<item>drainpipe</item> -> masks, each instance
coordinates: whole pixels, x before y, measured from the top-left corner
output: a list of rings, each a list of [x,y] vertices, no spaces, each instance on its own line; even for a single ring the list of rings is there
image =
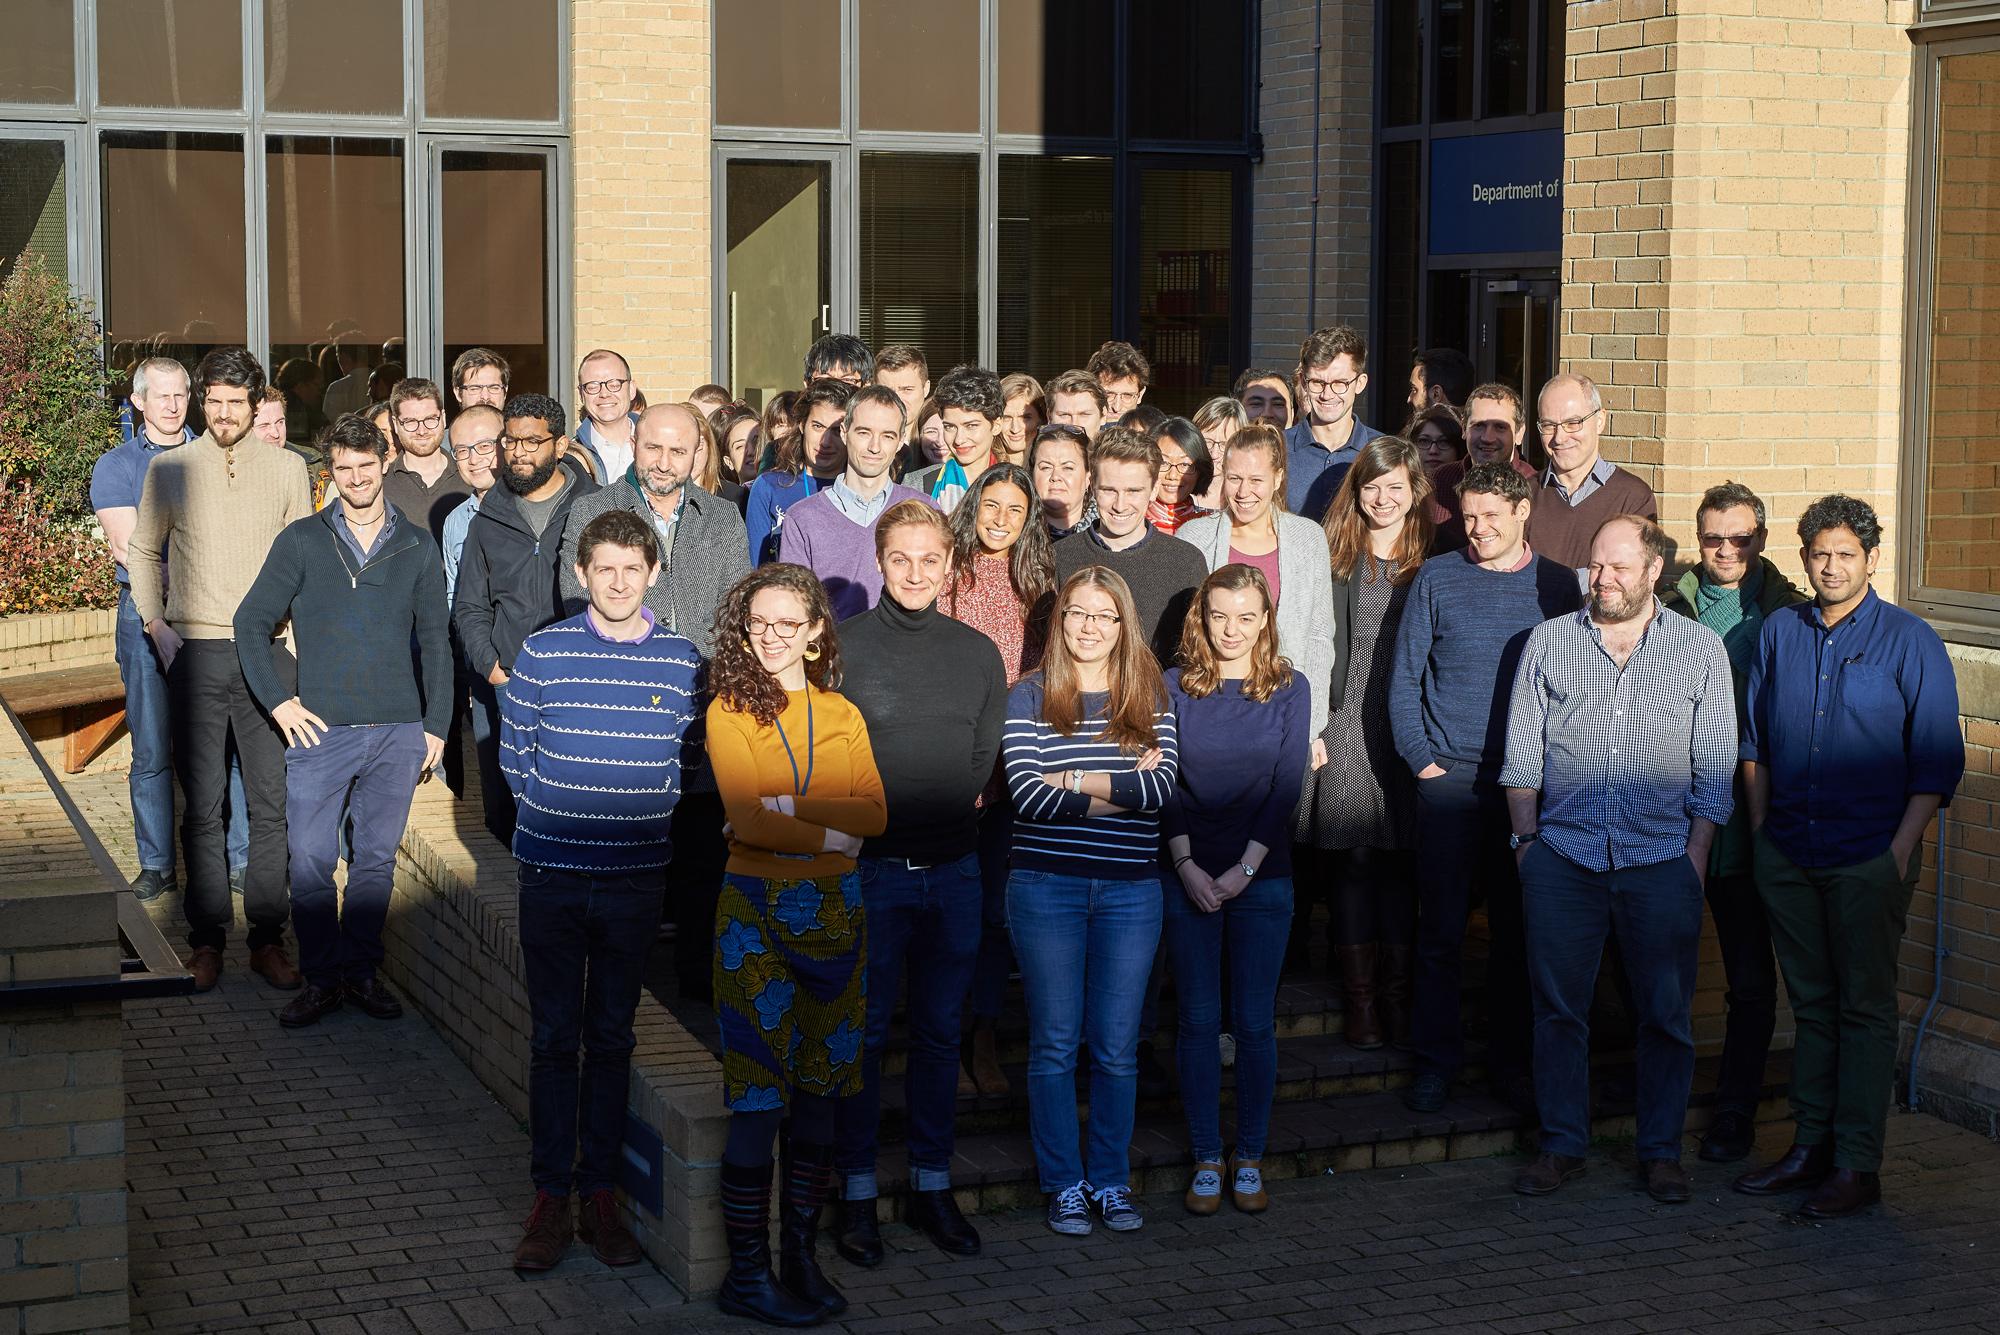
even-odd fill
[[[1312,135],[1308,278],[1305,330],[1317,328],[1316,309],[1316,296],[1318,237],[1321,199],[1322,60],[1323,40],[1323,0],[1315,0],[1314,11],[1312,102]]]
[[[1949,953],[1946,949],[1944,911],[1945,895],[1944,884],[1947,824],[1942,811],[1938,822],[1936,883],[1934,894],[1935,911],[1934,930],[1934,970],[1933,987],[1927,1007],[1914,1036],[1909,1063],[1907,1105],[1914,1112],[1919,1106],[1918,1081],[1919,1056],[1926,1033],[1940,1004],[1944,975],[1944,965]]]

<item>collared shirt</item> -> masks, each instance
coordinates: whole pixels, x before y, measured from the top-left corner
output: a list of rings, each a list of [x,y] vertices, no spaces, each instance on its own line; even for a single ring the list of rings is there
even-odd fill
[[[1313,438],[1311,421],[1308,415],[1286,431],[1286,510],[1318,521],[1326,513],[1345,475],[1363,447],[1382,434],[1356,418],[1352,419],[1352,429],[1346,443],[1338,449],[1330,449]]]
[[[1553,465],[1546,469],[1542,479],[1545,486],[1555,490],[1569,506],[1574,507],[1580,504],[1609,481],[1616,474],[1616,466],[1601,455],[1590,471],[1573,491],[1566,488],[1559,479]]]
[[[442,532],[441,549],[446,579],[448,605],[455,596],[456,577],[471,521],[478,511],[480,495],[474,494],[469,496],[446,517]]]
[[[586,416],[578,425],[574,440],[585,448],[598,463],[603,485],[609,485],[625,473],[634,462],[638,413],[628,413],[627,420],[632,425],[624,442],[612,442],[602,436],[593,421]]]
[[[428,529],[442,547],[444,523],[447,517],[472,491],[451,461],[450,451],[446,448],[444,467],[435,481],[428,481],[408,464],[407,457],[400,457],[384,470],[382,489],[388,502]]]
[[[844,516],[856,524],[864,526],[873,524],[888,507],[893,485],[884,485],[871,497],[863,497],[847,485],[843,475],[835,479],[827,489],[830,503]]]
[[[1788,860],[1805,867],[1849,866],[1874,859],[1887,850],[1911,796],[1937,793],[1948,806],[1965,767],[1955,675],[1941,639],[1920,617],[1881,601],[1870,589],[1855,610],[1829,630],[1817,601],[1777,609],[1766,619],[1748,674],[1741,758],[1769,768],[1770,804],[1763,830]]]
[[[1611,657],[1587,608],[1545,622],[1529,635],[1511,695],[1503,786],[1541,792],[1539,832],[1552,851],[1592,871],[1655,864],[1684,855],[1692,821],[1700,817],[1723,827],[1731,816],[1737,733],[1732,676],[1723,643],[1713,631],[1684,617],[1668,616],[1656,597],[1648,623],[1623,669]]]
[[[345,511],[345,503],[337,498],[331,504],[334,509],[335,529],[347,550],[355,556],[358,566],[365,566],[395,531],[399,520],[399,510],[394,504],[385,502],[384,520],[373,541],[364,549]]]
[[[638,611],[646,630],[634,639],[619,639],[608,634],[598,620],[594,608],[586,606],[584,613],[585,624],[592,634],[604,642],[618,644],[640,644],[649,639],[657,631],[657,621],[653,612],[642,605]]]
[[[145,434],[142,423],[138,433],[99,457],[93,467],[89,491],[90,504],[93,510],[128,508],[136,510],[141,501],[146,473],[153,460],[166,450],[179,447],[154,444]],[[116,564],[116,581],[121,585],[129,585],[129,576],[123,562]],[[194,437],[184,429],[182,443]]]

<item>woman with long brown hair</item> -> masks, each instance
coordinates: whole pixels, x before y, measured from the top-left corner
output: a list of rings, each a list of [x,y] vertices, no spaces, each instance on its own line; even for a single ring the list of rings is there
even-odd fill
[[[1177,770],[1176,730],[1166,690],[1124,579],[1099,565],[1071,574],[1054,598],[1055,627],[1040,671],[1024,677],[1011,691],[1001,753],[1016,813],[1007,893],[1009,925],[1024,983],[1029,1018],[1028,1093],[1032,1142],[1051,1229],[1070,1236],[1091,1232],[1093,1208],[1109,1229],[1128,1232],[1144,1222],[1129,1191],[1129,1149],[1135,1109],[1140,1011],[1160,933],[1159,813],[1172,794]],[[1087,1042],[1091,1055],[1089,1147],[1081,1157],[1074,1076],[1079,1049]]]
[[[716,614],[707,727],[707,752],[728,823],[728,874],[717,906],[714,990],[730,1128],[721,1166],[722,1203],[731,1263],[718,1300],[723,1310],[781,1325],[806,1325],[845,1309],[846,1302],[819,1270],[814,1253],[820,1213],[832,1176],[836,1100],[860,1092],[865,1014],[865,928],[855,859],[863,839],[886,828],[886,802],[861,713],[840,694],[840,655],[822,582],[803,567],[778,562],[755,570],[727,592]],[[771,1273],[767,1223],[774,1143],[785,1115],[780,1280]]]
[[[1219,1113],[1221,1066],[1219,1047],[1225,980],[1235,1040],[1236,1143],[1227,1178],[1236,1208],[1254,1214],[1268,1205],[1260,1170],[1276,1082],[1275,1002],[1285,937],[1292,915],[1291,832],[1310,741],[1310,687],[1278,652],[1276,621],[1268,586],[1259,570],[1230,563],[1206,577],[1184,622],[1178,666],[1166,674],[1181,759],[1175,796],[1163,818],[1172,873],[1163,884],[1164,933],[1178,996],[1177,1063],[1195,1165],[1184,1203],[1192,1214],[1213,1215],[1221,1205],[1224,1175]]]
[[[1416,816],[1415,781],[1396,751],[1389,718],[1389,669],[1408,587],[1429,551],[1434,533],[1428,505],[1430,487],[1418,449],[1408,440],[1385,436],[1369,441],[1352,465],[1325,518],[1332,567],[1337,633],[1330,687],[1331,710],[1322,737],[1330,762],[1313,776],[1299,810],[1296,842],[1311,850],[1330,895],[1330,928],[1346,991],[1345,1034],[1351,1045],[1366,1049],[1407,1040],[1416,904],[1411,885]],[[1306,925],[1294,921],[1293,946],[1303,955]]]

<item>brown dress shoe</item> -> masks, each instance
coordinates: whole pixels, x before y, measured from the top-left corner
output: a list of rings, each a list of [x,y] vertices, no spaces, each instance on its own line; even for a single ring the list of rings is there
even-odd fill
[[[1794,1144],[1781,1159],[1767,1166],[1741,1175],[1733,1181],[1733,1189],[1740,1193],[1754,1195],[1775,1195],[1802,1188],[1817,1186],[1832,1171],[1833,1147],[1830,1141],[1815,1145]]]
[[[339,989],[311,985],[303,987],[297,996],[277,1013],[281,1025],[288,1028],[306,1027],[317,1023],[342,1005],[342,994]]]
[[[599,1190],[583,1198],[578,1211],[577,1234],[586,1243],[590,1245],[597,1260],[608,1266],[630,1266],[643,1259],[643,1252],[638,1242],[622,1220],[613,1193],[608,1190]]]
[[[194,980],[194,992],[201,993],[212,991],[217,985],[223,968],[224,958],[220,950],[213,947],[199,947],[192,952],[186,964]]]
[[[272,944],[253,949],[250,956],[250,968],[265,979],[269,985],[279,990],[292,991],[299,989],[305,980],[292,963],[281,945]]]
[[[1854,1214],[1880,1202],[1881,1194],[1878,1174],[1837,1167],[1807,1200],[1798,1212],[1801,1217],[1809,1219],[1834,1219]]]
[[[1564,1183],[1584,1174],[1587,1165],[1583,1158],[1544,1152],[1518,1173],[1512,1187],[1517,1193],[1527,1195],[1546,1195],[1558,1190]]]
[[[1646,1192],[1655,1201],[1672,1204],[1686,1203],[1691,1198],[1691,1186],[1686,1170],[1677,1160],[1653,1160],[1642,1165]]]
[[[1379,1049],[1386,1039],[1377,1005],[1376,986],[1378,947],[1373,943],[1358,945],[1340,945],[1334,951],[1341,972],[1344,998],[1343,1026],[1345,1039],[1350,1046],[1363,1050]]]
[[[378,1020],[393,1020],[403,1016],[403,1007],[393,993],[377,978],[370,978],[364,983],[356,983],[350,980],[343,983],[342,988],[345,997],[366,1015]]]
[[[569,1196],[557,1196],[538,1191],[533,1209],[524,1227],[524,1234],[514,1253],[513,1266],[516,1270],[537,1272],[551,1270],[561,1261],[570,1241],[571,1205]]]

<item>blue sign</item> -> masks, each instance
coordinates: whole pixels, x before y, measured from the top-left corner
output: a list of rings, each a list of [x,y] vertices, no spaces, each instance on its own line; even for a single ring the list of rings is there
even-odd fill
[[[1561,249],[1563,140],[1561,129],[1539,130],[1432,139],[1430,160],[1429,253],[1434,256],[1516,253],[1557,253]]]

